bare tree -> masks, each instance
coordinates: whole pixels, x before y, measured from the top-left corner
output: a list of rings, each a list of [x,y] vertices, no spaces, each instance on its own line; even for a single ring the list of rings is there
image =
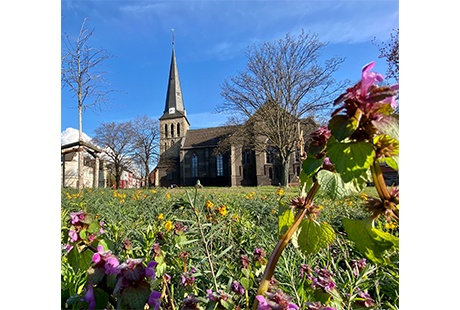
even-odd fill
[[[105,72],[99,70],[103,62],[112,56],[106,50],[94,48],[88,45],[94,30],[89,30],[85,28],[87,17],[83,22],[77,37],[64,33],[62,37],[62,41],[61,78],[63,87],[67,87],[75,95],[77,102],[79,125],[79,141],[82,141],[82,114],[85,109],[90,108],[99,108],[104,104],[108,102],[107,94],[112,91],[105,89],[108,84],[104,78]],[[80,147],[78,157],[78,188],[83,189],[83,149]]]
[[[114,122],[109,122],[101,123],[99,127],[95,129],[95,136],[92,140],[96,143],[104,150],[104,154],[108,157],[107,161],[108,165],[111,169],[115,179],[116,188],[119,188],[123,170],[131,171],[134,164],[133,157],[135,146],[133,142],[134,140],[134,131],[132,123],[128,121],[129,122],[122,122],[118,123]]]
[[[250,133],[256,137],[265,137],[259,140],[254,146],[266,151],[276,149],[282,167],[281,184],[287,187],[291,153],[296,151],[299,140],[299,124],[302,118],[325,112],[336,94],[343,89],[345,82],[337,83],[333,78],[333,73],[337,71],[344,58],[334,57],[321,63],[319,59],[323,49],[327,44],[319,41],[317,34],[306,33],[303,29],[296,38],[287,33],[285,38],[274,41],[252,46],[247,50],[247,70],[223,82],[221,94],[225,101],[216,111],[221,112],[228,112],[239,115],[245,122],[239,133],[243,135]],[[240,138],[241,135],[233,134],[233,139]]]
[[[372,42],[378,49],[380,52],[379,58],[385,58],[387,65],[387,76],[390,78],[394,78],[399,84],[399,28],[397,29],[393,29],[393,31],[390,35],[390,40],[388,43],[382,42],[379,44],[376,43],[376,38],[373,39]]]
[[[140,164],[140,170],[141,170],[145,180],[144,185],[147,189],[149,185],[148,180],[149,180],[150,166],[154,164],[159,158],[159,138],[160,134],[158,121],[143,115],[135,118],[132,122],[134,133],[133,131],[133,136],[135,148],[135,152],[134,156],[136,161]]]

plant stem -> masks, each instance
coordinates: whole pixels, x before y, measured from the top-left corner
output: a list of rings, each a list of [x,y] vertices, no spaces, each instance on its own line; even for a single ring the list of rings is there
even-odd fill
[[[211,274],[213,279],[215,290],[217,293],[218,287],[212,261],[212,260],[207,241],[206,240],[198,214],[198,210],[195,210],[194,202],[196,201],[196,196],[197,188],[195,191],[195,196],[193,204],[189,196],[189,200],[191,204],[192,210],[194,213],[196,217],[198,226],[202,240],[202,241],[204,245],[206,254],[210,267]]]
[[[374,162],[372,166],[371,167],[371,171],[374,184],[375,187],[378,194],[382,201],[388,200],[390,199],[390,195],[386,186],[386,185],[382,172],[380,164],[375,159]]]
[[[282,252],[289,242],[292,236],[297,229],[304,218],[307,212],[307,208],[302,208],[304,209],[299,210],[295,217],[294,222],[290,228],[281,236],[270,257],[267,263],[262,280],[261,281],[256,295],[262,295],[267,291],[277,263]],[[311,188],[308,193],[306,200],[305,206],[310,206],[320,186],[317,181],[316,181]],[[258,301],[256,298],[253,305],[253,310],[256,310],[258,306]]]

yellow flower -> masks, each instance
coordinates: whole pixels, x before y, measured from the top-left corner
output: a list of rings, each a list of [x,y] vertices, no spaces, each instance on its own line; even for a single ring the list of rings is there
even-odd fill
[[[390,229],[396,229],[398,226],[399,225],[395,222],[393,221],[385,224],[385,228]]]
[[[205,204],[205,205],[207,209],[211,209],[214,205],[211,201],[207,200]]]
[[[156,192],[155,188],[154,190],[153,188],[151,191],[152,194],[155,194]]]
[[[167,199],[170,199],[171,197],[172,196],[168,193],[165,194],[167,195],[165,195]]]
[[[164,218],[164,217],[163,213],[160,213],[157,218],[159,220],[163,220]]]
[[[224,205],[222,205],[218,207],[217,210],[222,216],[225,216],[227,213],[226,206]]]
[[[279,196],[284,195],[284,192],[283,188],[278,188],[277,193]]]
[[[360,197],[365,200],[369,199],[368,198],[368,195],[367,194],[363,192],[363,193],[360,194]]]
[[[165,226],[166,232],[167,232],[171,231],[173,227],[173,225],[172,221],[167,221],[163,223],[164,228]]]
[[[232,215],[232,219],[238,222],[239,222],[239,219],[237,215]]]

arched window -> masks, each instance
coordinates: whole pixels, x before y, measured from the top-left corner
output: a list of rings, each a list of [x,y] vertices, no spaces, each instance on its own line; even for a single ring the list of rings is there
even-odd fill
[[[180,129],[180,123],[177,123],[177,136],[180,137],[181,136]]]
[[[192,156],[192,177],[198,177],[198,157],[196,153],[195,152]]]
[[[217,176],[223,176],[223,157],[221,153],[219,153],[216,158],[217,160],[216,159],[217,169]]]
[[[275,147],[271,146],[268,146],[266,152],[266,163],[274,163],[275,159],[277,155],[277,151]]]
[[[174,124],[171,124],[171,137],[174,137]]]
[[[167,124],[164,125],[165,136],[167,139],[168,135],[168,128]]]

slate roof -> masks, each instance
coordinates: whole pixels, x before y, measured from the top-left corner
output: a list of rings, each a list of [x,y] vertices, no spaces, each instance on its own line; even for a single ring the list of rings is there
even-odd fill
[[[219,127],[215,127],[199,129],[188,130],[182,148],[185,149],[205,147],[213,147],[217,146],[219,141],[225,137],[232,133],[236,130],[238,126],[223,126]]]

